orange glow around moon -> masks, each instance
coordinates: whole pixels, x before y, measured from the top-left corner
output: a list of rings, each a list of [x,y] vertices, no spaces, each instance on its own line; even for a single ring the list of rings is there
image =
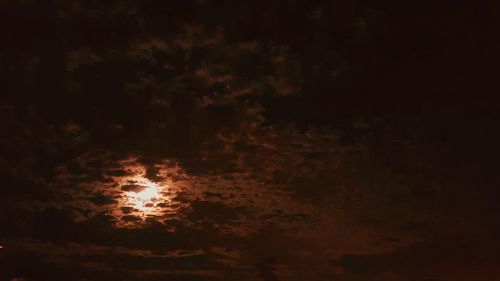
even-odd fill
[[[145,179],[143,183],[145,187],[143,191],[135,192],[128,192],[129,202],[137,209],[144,212],[151,208],[149,205],[153,203],[162,197],[162,195],[160,192],[160,188],[155,184]]]
[[[153,206],[155,202],[159,200],[163,197],[160,187],[156,184],[146,179],[142,179],[138,181],[140,185],[146,186],[145,188],[138,192],[131,191],[126,193],[128,203],[141,212],[146,213],[154,208]]]
[[[163,176],[161,181],[153,181],[145,177],[146,170],[140,165],[135,165],[124,162],[130,175],[124,176],[119,176],[115,178],[116,185],[114,185],[114,196],[118,199],[116,205],[112,206],[110,212],[116,219],[116,225],[119,227],[139,227],[149,219],[161,220],[164,216],[172,216],[176,214],[179,207],[172,204],[172,199],[178,188],[169,178]]]

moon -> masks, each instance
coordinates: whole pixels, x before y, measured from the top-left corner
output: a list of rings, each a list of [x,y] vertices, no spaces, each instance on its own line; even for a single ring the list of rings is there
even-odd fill
[[[138,210],[142,212],[147,212],[153,208],[153,203],[161,199],[163,196],[161,192],[161,188],[156,184],[146,179],[141,179],[137,182],[146,187],[144,189],[138,192],[130,191],[126,193],[128,203]]]

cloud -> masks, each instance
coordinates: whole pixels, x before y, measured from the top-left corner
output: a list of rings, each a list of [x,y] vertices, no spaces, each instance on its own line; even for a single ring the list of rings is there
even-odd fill
[[[142,191],[147,188],[147,186],[132,184],[128,184],[130,185],[124,185],[120,188],[124,191],[132,191],[137,193]]]
[[[392,43],[386,29],[393,15],[380,6],[348,5],[317,3],[281,5],[237,2],[221,6],[210,1],[147,4],[143,1],[121,1],[114,3],[74,1],[45,4],[26,3],[10,4],[1,17],[3,26],[17,28],[1,52],[4,91],[0,104],[0,154],[0,225],[5,226],[0,234],[0,280],[57,280],[305,280],[483,280],[497,275],[498,197],[497,158],[498,154],[497,113],[488,107],[441,110],[431,99],[421,103],[434,110],[420,112],[418,103],[385,113],[403,98],[411,100],[413,91],[432,94],[444,88],[425,81],[410,89],[415,63],[404,66],[385,55],[378,57],[378,34]],[[154,185],[152,199],[136,194]],[[419,56],[402,47],[398,58]],[[387,71],[387,62],[397,64]]]
[[[99,206],[104,205],[114,204],[118,202],[112,198],[104,196],[103,194],[96,194],[96,195],[88,199],[90,200],[91,202]]]

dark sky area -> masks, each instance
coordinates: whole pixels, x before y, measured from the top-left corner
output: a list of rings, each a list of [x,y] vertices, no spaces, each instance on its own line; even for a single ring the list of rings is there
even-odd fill
[[[500,281],[500,110],[498,92],[500,5],[490,1],[232,0],[127,0],[123,1],[73,0],[8,0],[0,2],[0,281],[394,281]]]

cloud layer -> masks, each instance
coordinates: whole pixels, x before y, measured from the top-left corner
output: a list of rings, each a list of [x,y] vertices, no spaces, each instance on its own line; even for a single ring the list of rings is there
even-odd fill
[[[449,82],[464,75],[455,71],[456,49],[448,50],[447,42],[459,42],[454,32],[468,16],[469,7],[458,5],[456,14],[439,7],[432,18],[445,18],[457,26],[442,25],[436,30],[422,23],[422,32],[406,19],[419,17],[427,4],[410,9],[387,3],[368,4],[357,1],[266,2],[258,1],[218,4],[213,1],[189,1],[153,3],[149,1],[88,2],[84,1],[6,1],[2,6],[1,25],[14,27],[0,53],[3,91],[0,106],[1,153],[0,158],[0,280],[275,280],[427,280],[492,280],[499,275],[499,224],[497,159],[499,154],[498,112],[488,96],[474,104],[465,103],[470,92],[483,92],[473,74],[460,85]],[[415,32],[429,35],[422,40],[414,38]],[[422,47],[425,41],[434,46],[434,52]],[[474,66],[483,66],[479,54]]]

